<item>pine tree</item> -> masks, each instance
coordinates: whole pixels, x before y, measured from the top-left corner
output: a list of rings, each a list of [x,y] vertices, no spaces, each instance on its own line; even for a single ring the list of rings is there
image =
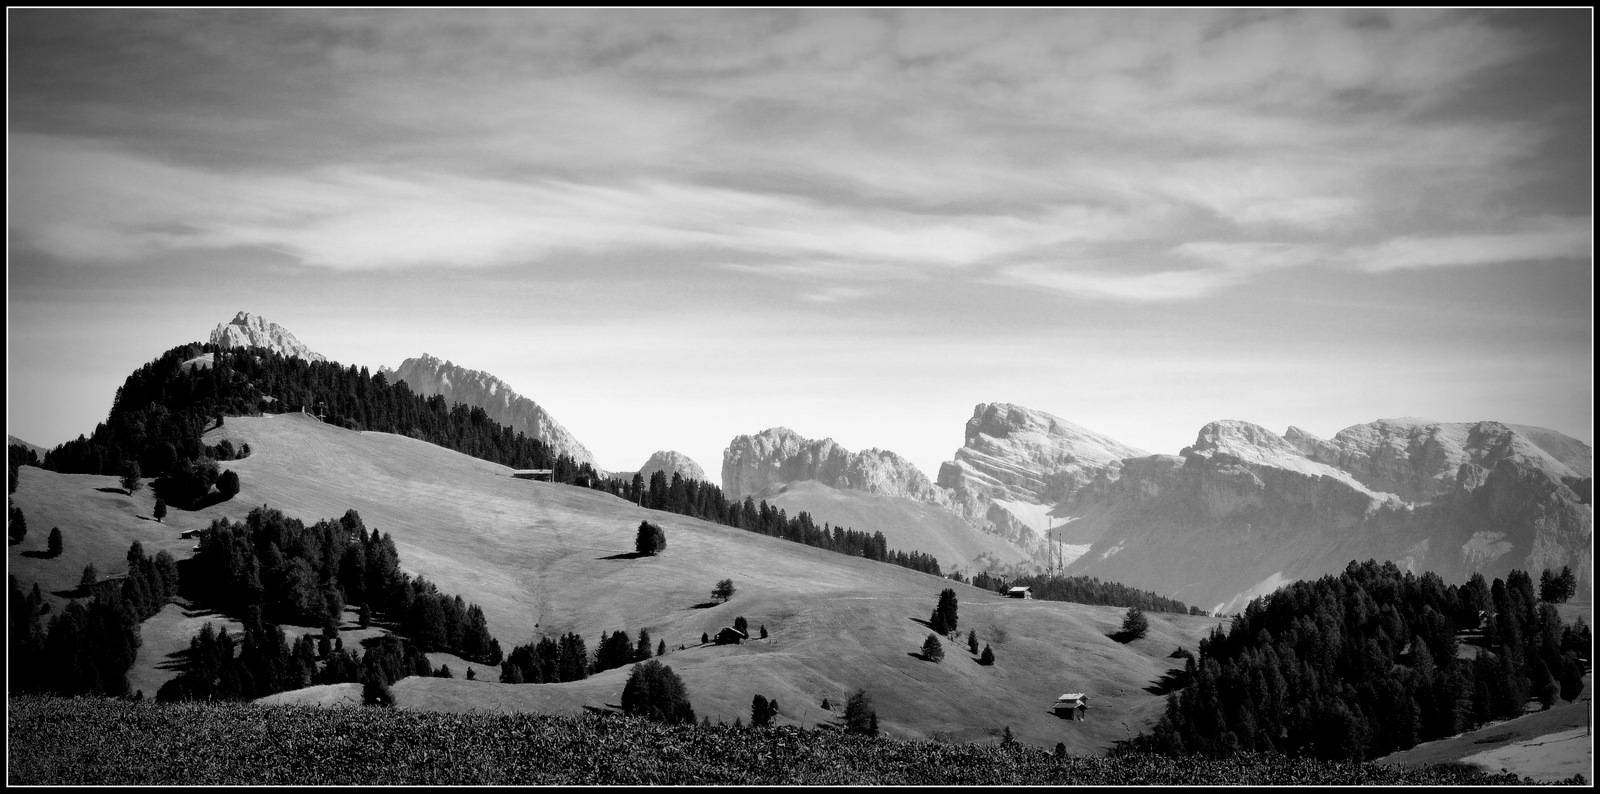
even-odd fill
[[[762,640],[768,638],[768,632],[763,623],[759,629],[759,636]]]
[[[995,662],[995,657],[989,645],[985,643],[980,659],[980,664],[987,666],[992,666]]]
[[[876,736],[877,732],[877,719],[871,696],[863,689],[858,689],[847,701],[844,717],[846,733]]]
[[[643,661],[652,657],[652,650],[650,646],[650,636],[646,629],[641,628],[634,655],[632,661]]]
[[[769,708],[767,699],[764,695],[756,694],[752,700],[751,713],[752,718],[751,723],[752,727],[763,727],[769,724],[770,718]]]
[[[1144,637],[1148,630],[1148,622],[1139,606],[1132,606],[1127,610],[1122,627],[1122,633],[1131,640]]]
[[[944,656],[942,645],[935,634],[929,634],[922,647],[922,655],[923,657],[936,663],[940,662]]]
[[[978,652],[978,641],[975,634],[975,631],[969,630],[967,641],[970,653],[977,654]]]
[[[79,587],[86,591],[92,588],[99,580],[97,572],[94,565],[91,563],[85,566],[80,579]]]
[[[162,498],[158,496],[155,501],[153,512],[153,516],[158,522],[162,522],[167,514],[168,510],[166,503]]]
[[[476,676],[474,668],[468,666],[465,678],[469,681],[475,680]]]
[[[666,541],[663,530],[657,525],[648,521],[642,521],[638,528],[636,539],[636,553],[643,555],[654,555],[666,550]]]
[[[742,616],[737,616],[733,624],[733,628],[748,636],[749,631],[747,619]]]
[[[937,633],[948,635],[958,629],[958,602],[954,589],[944,588],[941,592],[931,620]]]
[[[659,657],[660,656],[664,656],[666,653],[666,648],[665,643],[663,638],[658,644],[655,655]]]
[[[120,481],[124,490],[131,496],[141,488],[141,472],[137,461],[125,461],[121,464],[120,473]]]
[[[622,706],[625,713],[669,724],[694,724],[694,715],[687,688],[671,667],[661,664],[658,660],[652,659],[633,666],[622,694]]]

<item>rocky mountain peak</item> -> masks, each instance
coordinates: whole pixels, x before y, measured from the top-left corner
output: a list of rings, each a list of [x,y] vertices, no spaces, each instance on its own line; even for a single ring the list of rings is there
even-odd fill
[[[310,350],[285,328],[248,312],[241,311],[228,323],[219,325],[211,332],[209,341],[214,344],[230,347],[263,347],[287,356],[300,358],[310,361],[327,361],[326,357]]]
[[[900,496],[947,506],[949,497],[911,463],[892,451],[872,449],[853,454],[830,439],[810,440],[784,427],[774,427],[753,435],[741,435],[733,439],[723,456],[722,487],[729,496],[767,495],[792,482],[814,480],[829,486],[891,496]]]
[[[482,408],[491,420],[549,444],[558,454],[567,454],[579,463],[596,465],[592,453],[555,420],[547,411],[532,400],[521,395],[490,373],[467,368],[425,353],[418,357],[406,359],[397,369],[379,368],[390,382],[405,381],[414,392],[426,396],[437,394],[444,396],[447,401]]]
[[[684,454],[676,451],[664,450],[653,453],[643,466],[639,469],[639,473],[648,481],[654,472],[662,471],[670,482],[674,473],[681,475],[684,479],[691,479],[705,482],[707,478],[701,466]]]

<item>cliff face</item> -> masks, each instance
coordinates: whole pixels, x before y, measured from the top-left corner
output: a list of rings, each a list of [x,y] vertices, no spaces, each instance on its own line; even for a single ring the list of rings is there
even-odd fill
[[[1080,492],[1069,506],[1082,517],[1069,526],[1067,542],[1089,543],[1092,547],[1068,568],[1068,574],[1092,575],[1163,593],[1205,608],[1230,611],[1285,582],[1340,572],[1351,560],[1384,559],[1416,572],[1430,570],[1453,582],[1477,573],[1501,578],[1514,568],[1535,572],[1571,564],[1584,594],[1592,592],[1592,509],[1586,497],[1563,480],[1562,472],[1587,471],[1564,464],[1552,468],[1544,457],[1527,453],[1483,454],[1478,450],[1516,450],[1519,445],[1492,422],[1468,427],[1458,455],[1439,439],[1450,430],[1405,434],[1409,455],[1402,458],[1390,452],[1370,453],[1347,471],[1296,452],[1311,445],[1306,434],[1284,438],[1245,422],[1208,424],[1182,456],[1156,456],[1124,462],[1117,476]],[[1348,451],[1353,438],[1383,437],[1364,428],[1342,435]],[[1427,501],[1414,501],[1380,489],[1384,487],[1427,496]],[[1326,447],[1311,447],[1320,459],[1333,460]],[[1452,477],[1438,470],[1455,462]]]
[[[685,479],[692,479],[706,482],[706,476],[702,468],[694,461],[685,455],[676,451],[656,451],[639,470],[647,484],[654,471],[663,471],[669,482],[675,473],[680,475]]]
[[[1045,562],[1049,557],[1045,534],[1053,523],[1050,510],[1097,482],[1114,479],[1124,459],[1143,456],[1147,453],[1041,411],[1003,403],[977,405],[965,428],[965,441],[952,460],[941,466],[937,484],[950,491],[954,511],[976,527],[1004,538]]]
[[[518,394],[498,378],[482,371],[467,369],[424,353],[421,357],[407,359],[398,369],[380,368],[380,372],[391,382],[404,380],[414,392],[427,396],[439,394],[451,403],[459,403],[482,408],[490,419],[550,445],[559,454],[567,454],[579,463],[595,465],[594,456],[544,409],[532,400]]]
[[[907,498],[942,505],[949,505],[948,496],[930,482],[924,474],[908,461],[891,451],[875,449],[854,453],[838,445],[832,439],[810,440],[782,427],[769,429],[755,435],[741,435],[732,440],[724,455],[722,469],[722,488],[731,497],[774,495],[782,486],[799,481],[816,481],[832,487]]]
[[[325,356],[311,351],[286,329],[261,317],[241,311],[228,323],[219,325],[211,332],[209,341],[214,344],[230,347],[260,347],[267,348],[286,356],[297,357],[310,361],[326,361]]]
[[[1309,459],[1343,469],[1372,489],[1392,492],[1411,502],[1426,502],[1457,490],[1461,467],[1467,464],[1484,473],[1508,458],[1547,472],[1559,480],[1576,481],[1592,477],[1592,451],[1580,442],[1547,429],[1490,422],[1464,423],[1439,423],[1416,419],[1388,419],[1346,428],[1327,441],[1291,426],[1284,439]]]

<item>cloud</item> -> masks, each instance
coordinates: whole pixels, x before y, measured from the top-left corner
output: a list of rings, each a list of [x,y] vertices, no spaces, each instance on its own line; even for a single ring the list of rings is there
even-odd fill
[[[1365,272],[1380,273],[1397,270],[1489,265],[1560,259],[1593,260],[1593,223],[1591,218],[1545,220],[1529,230],[1492,234],[1436,236],[1404,236],[1375,245],[1350,249],[1342,258]]]

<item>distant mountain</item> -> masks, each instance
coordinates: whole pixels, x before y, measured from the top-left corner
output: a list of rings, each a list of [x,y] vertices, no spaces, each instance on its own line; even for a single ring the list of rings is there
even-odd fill
[[[1284,437],[1244,421],[1208,423],[1179,456],[1157,455],[1125,460],[1116,474],[1077,492],[1057,509],[1077,516],[1067,527],[1068,541],[1092,546],[1067,571],[1159,591],[1202,607],[1231,611],[1289,581],[1339,572],[1352,560],[1393,561],[1404,569],[1435,572],[1449,581],[1462,581],[1476,571],[1492,579],[1518,568],[1532,573],[1571,564],[1583,595],[1592,592],[1592,452],[1587,445],[1553,431],[1487,422],[1457,426],[1416,420],[1386,420],[1348,428],[1327,442],[1293,429]]]
[[[953,510],[975,526],[1004,538],[1047,561],[1046,532],[1064,522],[1052,519],[1051,510],[1080,490],[1116,472],[1124,459],[1147,455],[1143,451],[1044,412],[1006,403],[978,403],[966,425],[964,445],[940,469],[937,484],[949,492]],[[1064,549],[1068,557],[1085,549]]]
[[[425,353],[421,357],[406,359],[397,370],[381,366],[379,370],[391,383],[404,380],[414,392],[427,396],[438,394],[444,396],[447,401],[482,408],[490,419],[550,445],[559,454],[567,454],[579,463],[595,464],[593,455],[543,408],[532,400],[520,395],[490,373],[468,369]]]
[[[690,479],[706,482],[707,478],[702,468],[694,461],[687,456],[676,451],[656,451],[639,470],[647,483],[654,472],[663,471],[669,483],[674,473],[679,474],[685,479]]]
[[[228,323],[219,325],[211,332],[209,342],[228,347],[265,347],[286,356],[297,357],[310,361],[327,361],[324,356],[310,350],[285,328],[248,312],[241,311]]]
[[[892,451],[873,449],[854,453],[836,444],[832,439],[814,440],[807,439],[786,428],[778,427],[753,435],[741,435],[735,438],[724,453],[722,469],[722,488],[729,497],[755,496],[759,498],[774,494],[783,486],[793,482],[814,480],[829,486],[948,505],[948,497],[911,463]]]
[[[8,446],[16,445],[24,447],[31,450],[37,454],[41,460],[49,450],[40,446],[23,440],[15,436],[8,434]]]

